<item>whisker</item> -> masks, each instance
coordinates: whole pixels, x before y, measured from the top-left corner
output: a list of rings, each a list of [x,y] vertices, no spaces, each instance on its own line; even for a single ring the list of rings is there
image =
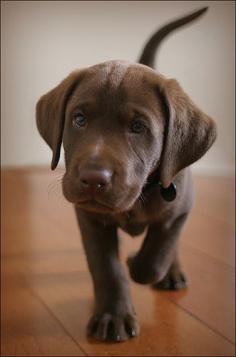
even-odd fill
[[[59,197],[61,197],[61,187],[63,175],[60,175],[54,179],[48,186],[47,191],[49,199],[50,197],[51,199],[52,195]]]
[[[142,192],[139,197],[139,202],[143,208],[145,206],[146,200],[145,196],[144,196]]]
[[[130,215],[131,216],[129,211],[125,211],[125,214],[128,220],[130,219]]]

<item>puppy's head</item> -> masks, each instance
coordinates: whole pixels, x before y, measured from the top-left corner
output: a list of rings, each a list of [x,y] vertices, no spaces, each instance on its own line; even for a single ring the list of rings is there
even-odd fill
[[[63,141],[65,153],[66,174],[63,179],[63,192],[67,199],[87,210],[112,213],[125,211],[131,208],[140,195],[149,175],[158,168],[162,186],[167,187],[179,171],[196,161],[207,151],[214,141],[216,136],[216,130],[214,122],[194,105],[175,80],[168,80],[158,74],[153,70],[143,65],[117,61],[111,61],[72,73],[55,88],[40,99],[37,105],[37,123],[39,131],[52,150],[53,154],[51,167],[55,170],[60,156],[60,148]]]

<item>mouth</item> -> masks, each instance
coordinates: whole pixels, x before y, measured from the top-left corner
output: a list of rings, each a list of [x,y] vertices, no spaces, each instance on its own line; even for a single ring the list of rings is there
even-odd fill
[[[94,199],[87,199],[85,200],[80,200],[75,202],[76,206],[78,206],[88,211],[99,213],[115,213],[119,212],[116,207],[107,205],[98,201]]]
[[[122,202],[122,204],[112,206],[107,204],[102,203],[94,198],[89,198],[91,199],[77,200],[75,203],[75,205],[87,211],[97,213],[108,214],[112,215],[121,214],[131,209],[137,200],[137,199],[134,200],[128,203],[126,202],[127,203]]]

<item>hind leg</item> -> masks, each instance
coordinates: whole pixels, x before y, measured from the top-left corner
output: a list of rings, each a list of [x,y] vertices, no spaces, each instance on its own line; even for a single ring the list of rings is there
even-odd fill
[[[150,225],[146,237],[140,250],[136,255],[129,257],[127,262],[132,279],[136,282],[143,284],[156,284],[161,282],[166,278],[168,281],[168,277],[173,280],[177,280],[173,284],[177,286],[182,280],[182,286],[185,280],[176,259],[176,255],[178,239],[182,228],[187,218],[187,214],[183,214],[170,223],[160,224],[157,223]]]
[[[155,284],[154,283],[152,287],[155,289],[166,290],[178,290],[187,288],[188,283],[186,277],[181,268],[179,261],[180,260],[176,257],[170,267],[167,273],[163,279],[159,282]]]

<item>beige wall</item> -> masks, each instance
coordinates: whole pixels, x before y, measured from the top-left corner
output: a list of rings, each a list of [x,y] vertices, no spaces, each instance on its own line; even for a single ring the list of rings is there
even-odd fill
[[[234,159],[234,1],[160,1],[156,2],[142,1],[101,2],[95,1],[74,2],[70,1],[3,1],[2,6],[2,165],[11,165],[49,164],[51,157],[50,151],[38,135],[34,119],[35,103],[39,97],[54,86],[73,69],[112,59],[122,59],[135,61],[144,42],[155,29],[166,22],[207,4],[210,8],[207,14],[199,21],[171,36],[162,46],[158,61],[158,70],[168,77],[177,78],[185,90],[200,107],[217,121],[219,135],[216,143],[206,156],[195,165],[196,169],[208,173],[225,174],[233,171]]]

